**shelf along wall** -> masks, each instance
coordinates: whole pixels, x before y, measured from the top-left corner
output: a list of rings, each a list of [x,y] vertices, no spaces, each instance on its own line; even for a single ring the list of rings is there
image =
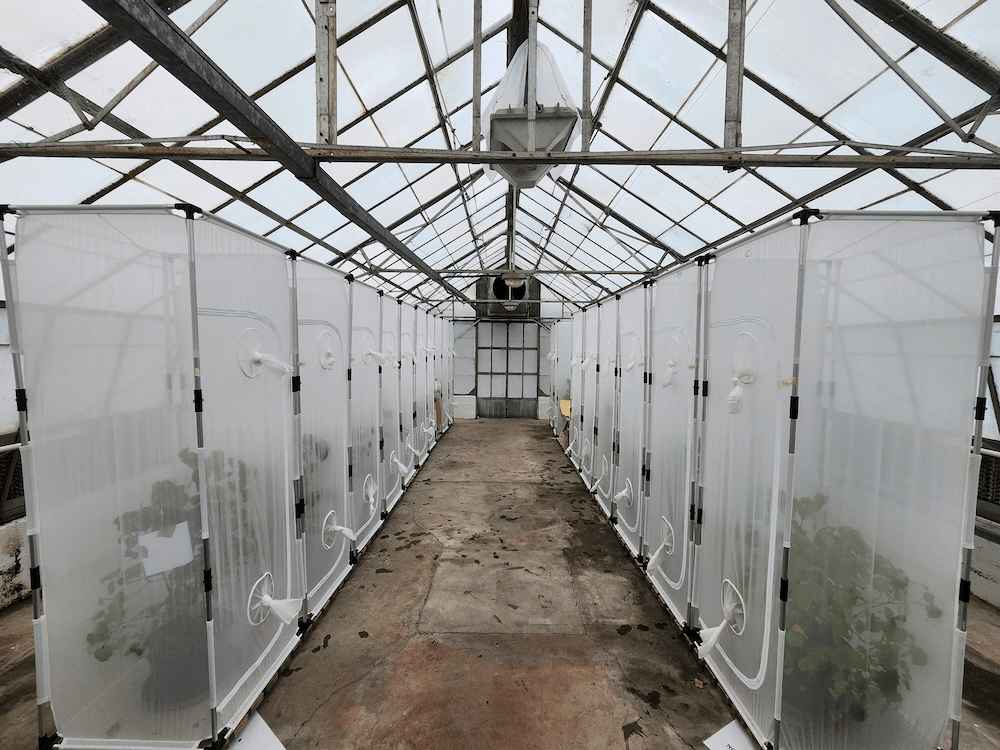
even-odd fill
[[[359,551],[384,522],[388,491],[397,499],[402,483],[386,486],[391,469],[383,452],[383,421],[394,437],[412,408],[398,408],[404,373],[392,345],[404,307],[371,288],[196,209],[183,207],[17,208],[16,253],[2,259],[21,421],[31,559],[39,705],[50,707],[61,748],[194,748],[227,736],[237,726],[349,572]],[[409,393],[408,399],[430,404],[434,393]],[[428,313],[413,310],[411,322]]]
[[[858,748],[935,748],[950,718],[958,741],[969,566],[978,471],[978,444],[997,271],[994,264],[984,273],[984,217],[979,214],[807,213],[655,279],[648,294],[637,288],[573,316],[571,370],[574,427],[590,423],[587,410],[595,407],[596,459],[612,455],[608,486],[587,454],[589,427],[576,430],[568,453],[619,535],[689,636],[761,746],[814,750]],[[595,395],[588,390],[587,351],[598,352]],[[629,476],[643,488],[637,504],[623,506]],[[629,364],[645,339],[647,351],[634,357],[649,374],[630,378]]]

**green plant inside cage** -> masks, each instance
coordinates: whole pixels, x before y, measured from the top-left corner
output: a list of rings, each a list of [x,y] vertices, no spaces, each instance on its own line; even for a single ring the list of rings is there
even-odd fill
[[[786,621],[785,698],[814,715],[821,711],[829,721],[864,721],[875,711],[884,712],[902,702],[904,692],[912,686],[913,670],[927,665],[929,657],[910,628],[913,616],[935,619],[943,615],[928,587],[911,580],[905,571],[883,555],[874,552],[856,527],[826,525],[817,520],[829,497],[819,494],[794,500],[789,565],[789,595]]]

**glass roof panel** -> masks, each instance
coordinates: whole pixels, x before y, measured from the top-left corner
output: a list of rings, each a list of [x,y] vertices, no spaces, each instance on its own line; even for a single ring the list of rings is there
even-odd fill
[[[376,206],[370,209],[370,213],[380,222],[384,224],[389,224],[418,208],[420,204],[410,190],[403,190]]]
[[[270,179],[260,186],[249,192],[248,196],[283,217],[288,218],[303,211],[317,203],[319,199],[311,189],[287,172],[283,171],[276,176]]]
[[[230,198],[229,194],[221,190],[176,164],[168,161],[162,161],[152,165],[142,173],[139,179],[143,182],[160,189],[164,193],[171,196],[178,202],[187,202],[207,209],[220,204]]]
[[[988,97],[983,91],[933,56],[921,49],[915,49],[900,62],[900,66],[940,105],[948,112],[961,112],[985,101]]]
[[[439,167],[410,185],[420,204],[428,203],[433,201],[450,188],[458,189],[452,168],[446,164]]]
[[[390,196],[405,188],[407,183],[399,168],[394,164],[389,163],[378,166],[348,185],[347,189],[351,196],[363,206],[369,208],[383,201]]]
[[[93,202],[99,205],[145,205],[158,204],[175,200],[161,191],[136,180],[130,180]]]
[[[301,142],[313,142],[317,141],[315,95],[315,66],[309,66],[275,89],[260,97],[257,101],[269,116],[276,122],[295,140]],[[345,117],[344,111],[340,109],[340,102],[346,98],[338,89],[338,117]]]
[[[977,170],[968,171],[952,171],[925,183],[924,186],[933,193],[942,198],[957,210],[995,210],[1000,203],[1000,175],[997,171]]]
[[[645,167],[638,170],[629,185],[629,190],[653,205],[660,211],[677,221],[698,208],[703,201],[665,173],[653,167]]]
[[[857,93],[827,116],[827,121],[846,134],[851,139],[868,143],[889,144],[904,143],[939,124],[941,120],[928,106],[891,71],[887,71]],[[885,117],[886,110],[893,112],[893,117]]]
[[[268,239],[281,245],[289,249],[300,252],[312,244],[310,240],[300,234],[287,227],[280,227],[268,235]]]
[[[579,107],[582,103],[582,83],[583,59],[582,52],[546,27],[540,24],[538,28],[538,37],[540,42],[548,47],[565,82],[575,104]],[[592,105],[596,106],[599,96],[601,84],[607,75],[608,69],[597,59],[592,56],[591,81]]]
[[[936,205],[919,195],[911,191],[895,196],[884,201],[873,204],[869,207],[873,210],[898,211],[934,211],[939,210]]]
[[[739,228],[738,225],[711,206],[705,205],[685,219],[682,224],[687,230],[711,243],[716,241]]]
[[[0,193],[3,203],[19,205],[77,203],[114,179],[115,172],[91,160],[68,161],[38,158],[19,158],[0,163]]]
[[[394,12],[358,36],[338,47],[338,57],[346,74],[350,79],[364,105],[369,108],[389,98],[402,88],[425,75],[425,70],[409,12],[405,7]]]
[[[904,189],[903,185],[896,179],[882,172],[871,172],[827,194],[813,202],[815,207],[836,210],[856,210],[897,193]]]
[[[343,226],[347,221],[338,210],[324,202],[310,209],[295,220],[296,224],[315,236],[323,238],[339,227]]]
[[[263,235],[273,230],[278,225],[274,220],[241,202],[234,202],[215,212],[218,216],[251,232]]]
[[[11,116],[11,120],[18,125],[44,137],[50,136],[80,123],[80,119],[65,100],[51,93],[46,93]],[[28,139],[32,141],[39,140],[36,136]]]
[[[728,3],[724,0],[709,0],[709,2],[692,2],[688,0],[654,0],[655,5],[663,9],[666,13],[682,22],[708,41],[718,46],[724,45],[728,37]],[[748,15],[763,3],[758,0],[748,0]]]
[[[395,98],[373,116],[376,126],[386,144],[390,146],[406,146],[439,124],[435,103],[430,87],[425,81],[421,84]]]
[[[776,0],[754,25],[747,24],[746,67],[816,114],[824,114],[864,85],[886,67],[875,53],[821,0]],[[869,16],[850,3],[851,12],[889,53],[897,57],[912,45],[882,24],[872,25]]]
[[[593,29],[601,31],[593,34],[592,45],[593,55],[609,65],[613,65],[623,44],[638,4],[624,0],[594,0],[592,14]],[[582,32],[583,20],[582,3],[546,2],[539,4],[539,18],[562,30],[573,41],[582,46]]]
[[[699,238],[692,234],[679,224],[660,235],[660,240],[678,252],[687,255],[694,253],[702,249],[705,243]]]
[[[742,133],[744,145],[772,145],[792,142],[814,127],[810,121],[751,81],[744,81],[744,88]]]
[[[103,106],[124,87],[150,62],[150,58],[130,42],[127,42],[96,60],[67,81],[68,86],[75,91]]]
[[[788,204],[788,199],[768,186],[761,180],[750,174],[745,173],[743,177],[713,199],[713,203],[719,208],[743,223],[751,223],[762,214],[770,213],[784,207]]]
[[[362,244],[371,240],[370,235],[364,230],[352,223],[348,223],[333,233],[325,236],[325,233],[321,234],[326,242],[333,247],[342,252],[346,252]]]
[[[259,181],[276,169],[277,165],[271,162],[234,161],[192,161],[193,164],[212,174],[238,191],[242,191],[251,185]]]
[[[991,61],[995,67],[1000,67],[1000,35],[996,34],[1000,26],[1000,6],[994,2],[984,2],[971,12],[947,28],[948,33],[956,38],[976,53]]]
[[[646,13],[640,24],[621,71],[621,77],[645,93],[670,112],[677,112],[715,62],[716,58],[653,14]],[[663,54],[669,48],[670,54]]]
[[[4,23],[0,29],[0,46],[36,67],[40,67],[69,47],[90,35],[106,24],[102,17],[77,0],[48,0],[42,3],[32,3],[31,12],[26,14],[24,0],[1,0],[0,5],[0,18],[14,19],[16,23]]]
[[[645,150],[651,148],[669,122],[668,118],[620,86],[616,86],[612,90],[608,103],[601,117],[600,128],[633,150]]]
[[[651,234],[656,235],[666,230],[673,222],[647,203],[628,192],[622,192],[611,206],[621,215]]]
[[[216,112],[165,70],[158,67],[127,96],[113,111],[116,116],[150,136],[173,136],[190,133],[197,126],[205,123],[217,116]]]
[[[273,79],[276,74],[288,70],[308,56],[315,47],[315,24],[301,2],[295,0],[229,0],[200,28],[191,37],[244,91],[255,91]],[[260,54],[265,48],[268,54]]]
[[[417,0],[416,5],[421,27],[434,65],[440,65],[443,60],[466,47],[471,46],[473,39],[473,5],[465,0]],[[482,9],[482,31],[487,31],[508,20],[511,15],[509,7],[505,8],[503,3],[484,2]]]

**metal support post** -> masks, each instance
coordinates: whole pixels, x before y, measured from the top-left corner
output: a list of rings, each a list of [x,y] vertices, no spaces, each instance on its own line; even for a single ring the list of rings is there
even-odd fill
[[[527,151],[532,154],[536,149],[536,115],[537,93],[537,38],[538,0],[528,0],[528,27],[527,70],[525,105],[527,116],[528,131],[527,136]]]
[[[726,64],[726,90],[725,113],[724,145],[725,149],[734,149],[742,147],[742,111],[746,6],[745,0],[729,0],[729,31]]]
[[[471,151],[483,151],[481,122],[482,64],[482,0],[474,0],[473,56],[473,82],[472,107],[473,125]]]
[[[593,129],[593,114],[591,102],[592,34],[592,8],[593,0],[584,0],[583,15],[583,65],[582,88],[582,137],[581,150],[587,153],[590,149]]]
[[[316,26],[316,80],[317,102],[317,142],[333,145],[337,145],[337,5],[336,0],[316,0],[315,22]]]

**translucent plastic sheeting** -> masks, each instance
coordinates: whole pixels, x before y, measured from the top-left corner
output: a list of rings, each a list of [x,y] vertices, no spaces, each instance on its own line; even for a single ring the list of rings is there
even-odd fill
[[[689,508],[692,501],[694,426],[693,384],[696,373],[697,304],[699,273],[698,267],[689,267],[655,281],[651,321],[651,347],[649,371],[652,379],[649,419],[650,483],[650,501],[646,511],[647,540],[650,559],[647,569],[648,576],[679,622],[687,623],[693,555],[693,540],[690,536]]]
[[[603,482],[610,486],[611,463],[606,455],[603,459],[598,453],[597,438],[598,412],[598,401],[601,378],[599,340],[600,307],[592,306],[581,314],[583,321],[583,347],[581,351],[582,388],[580,444],[579,448],[580,464],[584,481],[591,488],[595,482]]]
[[[646,392],[645,385],[646,361],[646,329],[647,287],[640,287],[623,294],[618,302],[618,332],[617,339],[619,368],[617,421],[616,425],[618,449],[612,490],[619,520],[616,529],[633,555],[641,554],[644,535],[644,472]]]
[[[616,401],[618,384],[617,315],[619,304],[618,300],[609,300],[598,306],[599,315],[596,330],[597,353],[600,370],[598,377],[596,417],[597,421],[594,438],[594,462],[592,470],[594,486],[597,498],[606,514],[610,516],[614,489],[614,471],[616,458],[614,450],[617,421]]]
[[[782,748],[800,749],[935,748],[948,717],[952,662],[952,651],[963,528],[963,490],[969,460],[983,291],[982,228],[977,216],[923,220],[832,216],[810,227],[805,280],[800,381],[802,405],[799,415],[789,571],[789,594],[782,708]]]
[[[36,481],[28,486],[29,517],[37,518],[48,639],[37,650],[48,653],[51,677],[51,705],[58,732],[69,745],[99,747],[125,741],[132,747],[193,747],[211,735],[201,542],[202,518],[189,453],[197,443],[192,403],[192,311],[184,219],[165,213],[72,213],[26,213],[18,219],[11,306],[20,333]],[[162,564],[143,566],[143,553]]]
[[[351,461],[352,511],[351,526],[357,536],[356,548],[361,549],[371,539],[381,523],[383,488],[380,481],[379,427],[381,423],[379,369],[382,360],[380,315],[381,299],[377,290],[354,281],[350,286],[351,298],[352,332],[350,405],[351,411]]]
[[[415,430],[416,400],[415,391],[416,369],[415,339],[416,323],[416,311],[413,306],[403,303],[400,312],[401,325],[400,342],[400,389],[401,421],[402,429],[401,436],[403,456],[400,460],[409,467],[408,479],[415,472],[420,456],[420,442]]]
[[[585,338],[584,333],[584,319],[585,313],[581,311],[574,314],[570,322],[570,337],[571,343],[568,353],[568,362],[570,374],[569,383],[569,396],[571,400],[571,413],[569,427],[569,433],[568,454],[582,474],[584,465],[582,460],[583,426],[584,420],[583,416],[584,398],[583,367]]]
[[[707,431],[703,438],[702,480],[704,485],[702,543],[697,552],[696,603],[700,606],[701,628],[715,628],[728,619],[717,645],[705,657],[759,741],[771,740],[775,703],[776,640],[782,532],[779,474],[786,455],[798,268],[798,232],[791,227],[785,231],[773,231],[718,257],[709,301]],[[738,629],[723,601],[728,586],[734,587],[743,604],[744,616]]]
[[[297,640],[295,619],[286,622],[267,606],[266,596],[275,601],[301,598],[300,564],[293,559],[294,523],[289,470],[291,438],[291,349],[292,329],[290,289],[285,256],[269,243],[208,218],[194,222],[202,386],[204,394],[204,475],[211,539],[216,671],[219,725],[233,727],[264,689]]]
[[[381,349],[386,361],[381,367],[381,420],[380,425],[384,442],[381,452],[383,458],[382,465],[384,492],[387,512],[393,508],[403,492],[403,484],[409,469],[406,457],[402,456],[402,448],[400,440],[400,390],[399,339],[400,306],[394,298],[382,297],[382,338]]]
[[[316,614],[323,608],[349,571],[351,526],[347,472],[348,413],[347,374],[350,338],[347,282],[343,276],[325,266],[301,260],[297,266],[297,297],[299,336],[301,427],[303,490],[305,501],[305,544],[307,593],[310,614]]]

